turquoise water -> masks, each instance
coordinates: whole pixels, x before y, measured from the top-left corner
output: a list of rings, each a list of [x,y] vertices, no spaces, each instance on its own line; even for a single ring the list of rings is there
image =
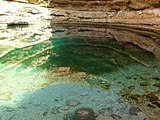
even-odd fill
[[[9,119],[14,120],[39,120],[44,119],[63,120],[65,115],[70,114],[74,115],[74,112],[77,108],[86,107],[92,108],[98,116],[100,110],[106,108],[110,108],[114,114],[122,116],[128,115],[130,120],[133,116],[129,116],[129,108],[133,105],[138,106],[145,114],[145,110],[153,109],[154,114],[159,111],[159,101],[160,67],[160,63],[155,53],[144,48],[143,44],[135,44],[135,42],[130,40],[127,41],[117,40],[117,36],[112,35],[108,36],[85,35],[81,33],[78,35],[69,34],[71,35],[61,35],[63,31],[55,37],[54,34],[47,40],[36,43],[40,38],[35,34],[26,39],[22,39],[18,38],[18,43],[23,45],[17,48],[17,40],[15,46],[5,44],[1,44],[5,41],[10,41],[14,42],[13,38],[4,38],[0,40],[1,51],[0,66],[0,109],[1,107],[0,115],[0,119],[5,120]],[[149,37],[139,34],[136,37],[148,38]],[[135,118],[135,120],[142,119],[140,118]]]

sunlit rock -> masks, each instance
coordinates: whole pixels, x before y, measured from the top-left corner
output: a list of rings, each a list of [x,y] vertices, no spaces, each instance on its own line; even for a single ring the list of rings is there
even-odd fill
[[[69,72],[70,71],[70,67],[59,67],[58,70],[60,72]]]

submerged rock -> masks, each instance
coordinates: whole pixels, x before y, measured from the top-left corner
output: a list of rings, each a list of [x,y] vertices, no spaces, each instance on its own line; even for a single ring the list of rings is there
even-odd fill
[[[160,88],[160,83],[155,83],[154,86]]]
[[[11,100],[11,97],[12,93],[10,92],[5,92],[1,94],[0,95],[0,100],[4,100],[7,101]]]
[[[152,84],[149,82],[144,82],[140,83],[140,86],[150,86]]]
[[[53,107],[51,110],[52,115],[53,114],[56,114],[61,113],[60,108],[58,107]]]
[[[111,117],[116,120],[122,119],[122,117],[118,115],[114,114],[111,114]]]
[[[136,94],[132,95],[130,97],[132,100],[139,101],[139,99],[142,97],[140,95]]]
[[[67,105],[73,107],[79,105],[81,103],[77,100],[69,100],[71,101],[67,101]]]
[[[95,115],[94,111],[90,108],[79,108],[81,109],[77,109],[75,112],[74,116],[74,120],[95,120]]]
[[[155,105],[159,108],[160,108],[160,102],[156,101],[156,102],[151,103]]]
[[[70,71],[70,67],[59,67],[58,70],[58,72],[69,72]]]
[[[0,80],[4,80],[5,78],[5,76],[1,75],[0,76]]]
[[[152,79],[159,81],[160,81],[160,78],[158,77],[153,77]]]
[[[110,116],[106,116],[100,115],[95,119],[98,120],[116,120]]]
[[[139,114],[137,113],[142,111],[137,107],[132,107],[129,109],[129,113],[132,115],[137,115]]]
[[[43,116],[47,116],[48,112],[49,111],[45,111],[43,114]]]
[[[154,93],[150,93],[146,95],[146,98],[148,98],[150,102],[158,101],[158,98]]]
[[[120,116],[116,114],[103,114],[105,115],[101,114],[97,116],[99,117],[96,118],[96,120],[126,120],[124,119]]]
[[[7,112],[3,114],[2,120],[10,120],[14,117],[15,113],[13,112]]]

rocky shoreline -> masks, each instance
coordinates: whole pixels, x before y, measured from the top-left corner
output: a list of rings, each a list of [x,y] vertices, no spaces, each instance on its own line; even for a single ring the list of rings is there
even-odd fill
[[[97,8],[94,9],[96,10],[88,10],[82,9],[80,10],[73,7],[57,7],[53,6],[49,8],[45,7],[41,7],[38,5],[36,5],[28,3],[23,3],[13,2],[1,1],[0,4],[1,9],[0,12],[0,24],[1,26],[5,26],[5,24],[9,25],[18,24],[31,24],[42,23],[48,21],[57,22],[61,23],[66,22],[74,23],[76,22],[91,23],[95,23],[99,24],[99,23],[103,24],[104,23],[111,23],[132,24],[137,24],[137,28],[140,25],[148,25],[154,27],[159,28],[160,20],[160,8],[150,8],[134,10],[107,10],[107,8],[104,10],[97,10]]]

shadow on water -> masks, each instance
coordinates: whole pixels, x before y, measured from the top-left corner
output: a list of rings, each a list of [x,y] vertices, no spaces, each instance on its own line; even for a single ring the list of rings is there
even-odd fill
[[[14,91],[11,100],[7,101],[3,101],[0,105],[1,110],[0,115],[2,120],[10,119],[11,120],[45,120],[63,120],[65,114],[72,115],[77,108],[86,107],[94,109],[97,114],[112,110],[111,112],[122,116],[128,114],[131,106],[129,102],[133,102],[139,103],[146,99],[147,94],[154,92],[153,97],[157,98],[157,89],[154,85],[158,83],[159,79],[159,64],[156,59],[158,55],[159,46],[158,42],[151,38],[146,37],[146,36],[122,30],[103,28],[94,29],[89,27],[76,28],[72,27],[70,28],[61,26],[56,28],[52,27],[53,36],[48,40],[32,45],[19,48],[15,48],[0,58],[1,68],[1,72],[5,72],[7,81],[11,81],[11,77],[7,79],[7,75],[13,76],[13,80],[18,80],[20,81],[7,86],[12,86]],[[4,94],[0,94],[0,100],[10,95],[8,92]],[[85,73],[83,77],[79,77],[74,73],[84,72]],[[74,85],[73,83],[77,84],[78,80],[83,81],[83,85]],[[28,90],[27,93],[17,90],[24,87],[24,90]],[[26,83],[27,79],[31,83],[31,87]],[[30,81],[40,81],[39,83],[34,84]],[[126,102],[121,96],[130,101]],[[44,77],[44,81],[39,79]],[[144,86],[144,82],[149,82],[146,84]],[[154,102],[158,102],[156,98]],[[30,68],[34,70],[29,71]],[[101,88],[105,89],[106,91],[102,90]],[[145,99],[141,99],[142,96]],[[136,117],[135,115],[130,117]]]
[[[48,87],[48,88],[39,89],[39,90],[32,92],[29,93],[24,96],[23,95],[19,96],[16,96],[16,98],[12,97],[12,102],[10,102],[0,106],[1,110],[0,115],[2,120],[8,120],[8,118],[11,120],[63,120],[73,120],[74,113],[76,109],[81,108],[91,108],[95,111],[96,115],[106,113],[104,112],[109,112],[114,113],[120,116],[127,115],[131,117],[128,112],[131,106],[130,104],[115,94],[112,94],[108,92],[96,88],[92,88],[80,85],[59,84],[57,85]],[[146,117],[145,115],[142,117]],[[13,105],[16,104],[16,106]]]

